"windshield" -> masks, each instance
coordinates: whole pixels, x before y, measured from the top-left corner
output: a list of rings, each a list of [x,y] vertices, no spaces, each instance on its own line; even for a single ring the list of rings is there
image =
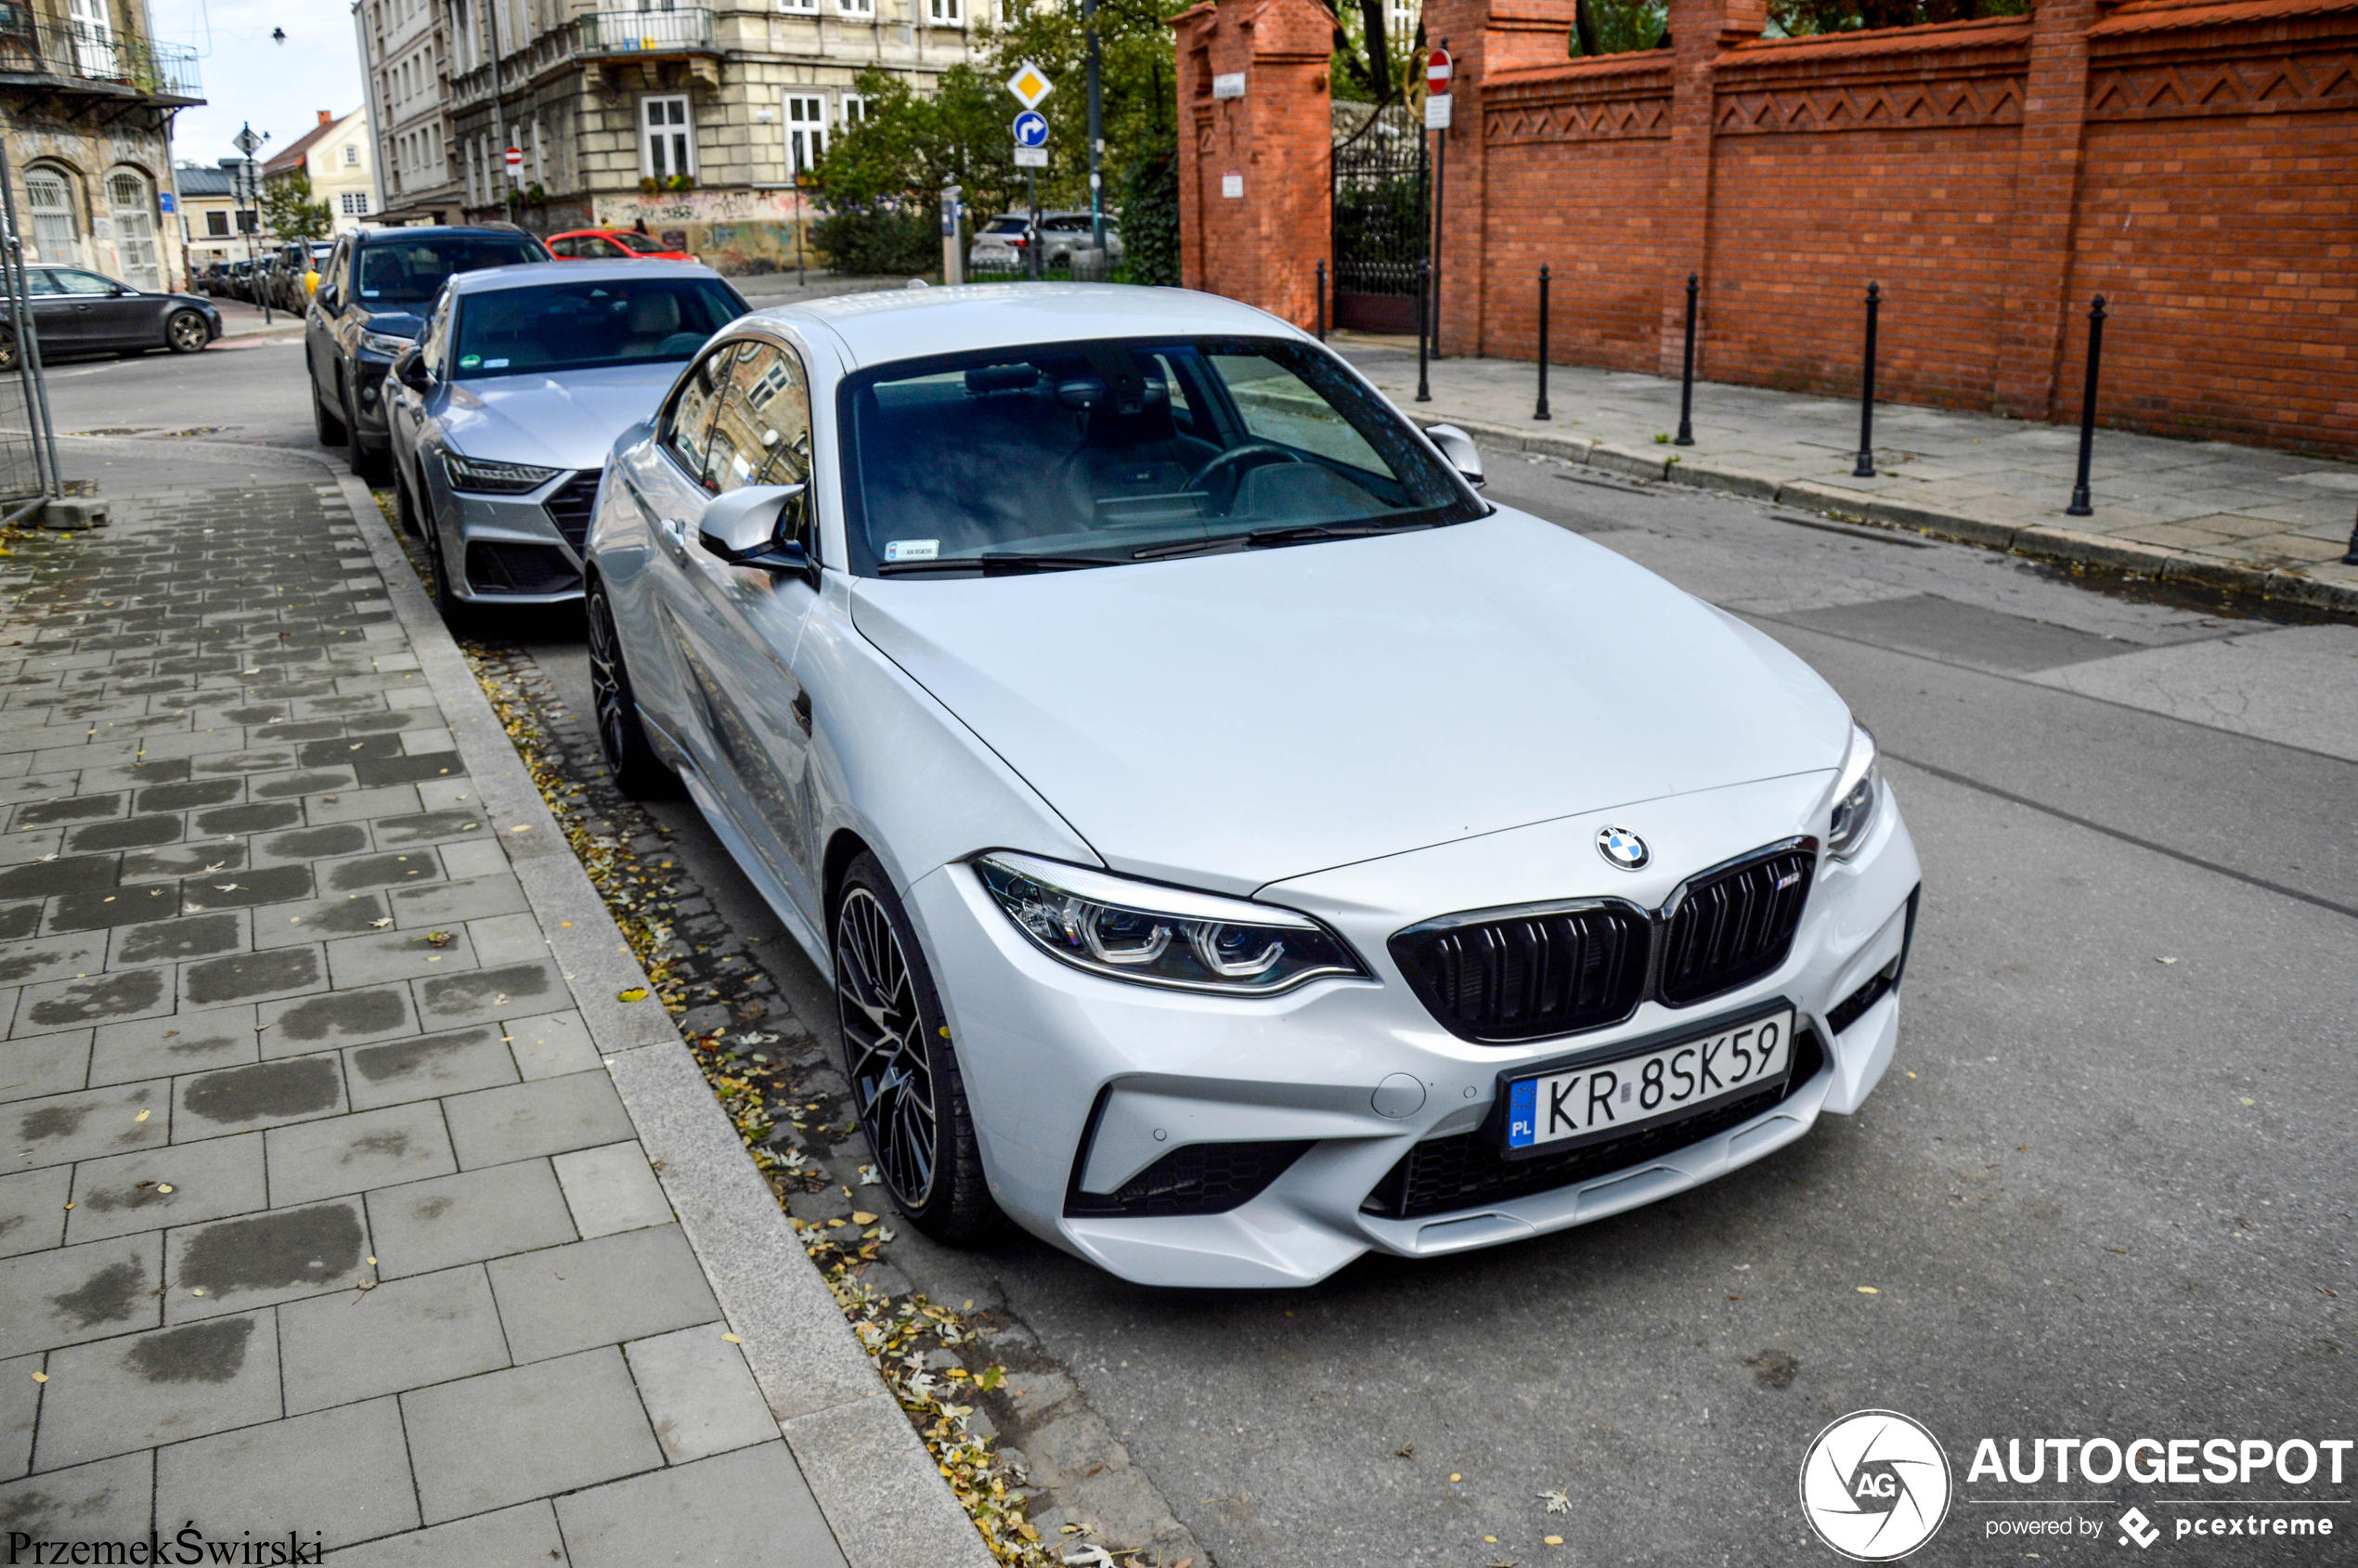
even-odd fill
[[[672,250],[652,236],[640,234],[633,231],[618,231],[602,236],[631,251],[641,254],[666,253]]]
[[[365,247],[359,253],[357,297],[382,305],[423,304],[432,300],[452,273],[541,261],[539,247],[523,239],[493,236],[454,236],[384,242]]]
[[[674,277],[643,279],[564,282],[470,294],[459,303],[454,373],[460,379],[689,358],[716,330],[748,309],[744,301],[718,278]]]
[[[848,378],[841,391],[848,522],[854,570],[881,577],[1086,566],[1461,522],[1488,511],[1381,398],[1315,345],[1288,341],[1199,337],[1017,347],[881,367]]]

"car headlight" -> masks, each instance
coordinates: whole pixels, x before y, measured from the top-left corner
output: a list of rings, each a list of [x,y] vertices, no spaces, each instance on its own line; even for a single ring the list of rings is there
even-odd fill
[[[1827,849],[1834,859],[1850,859],[1862,847],[1872,826],[1881,792],[1877,747],[1872,733],[1854,721],[1848,753],[1836,784]]]
[[[524,464],[469,458],[447,450],[442,454],[442,462],[453,491],[486,494],[512,495],[529,493],[558,476],[562,470]]]
[[[396,356],[413,344],[414,340],[408,337],[374,331],[363,328],[358,333],[358,343],[361,350],[392,357]]]
[[[1018,853],[1000,851],[978,857],[974,864],[986,888],[1021,932],[1048,953],[1080,969],[1112,978],[1176,989],[1260,995],[1274,994],[1323,976],[1365,977],[1367,972],[1342,940],[1309,916],[1277,907],[1148,883]]]

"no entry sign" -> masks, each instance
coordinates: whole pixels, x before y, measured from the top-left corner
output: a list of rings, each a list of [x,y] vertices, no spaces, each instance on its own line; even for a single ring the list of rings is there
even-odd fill
[[[1428,93],[1443,96],[1448,93],[1453,63],[1450,54],[1445,49],[1436,47],[1430,52],[1427,63]]]

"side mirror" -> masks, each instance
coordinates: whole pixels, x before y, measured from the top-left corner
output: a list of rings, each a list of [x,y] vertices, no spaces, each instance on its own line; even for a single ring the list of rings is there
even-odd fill
[[[1461,430],[1450,424],[1436,424],[1426,428],[1424,433],[1447,461],[1476,490],[1483,488],[1486,483],[1482,457],[1472,439]]]
[[[398,382],[408,389],[421,393],[429,392],[433,385],[433,378],[423,364],[421,345],[414,344],[402,351],[395,360],[390,371]]]
[[[813,565],[802,543],[779,538],[781,516],[791,508],[798,512],[809,491],[806,484],[786,485],[745,486],[719,498],[707,507],[700,525],[699,541],[705,550],[728,564],[808,576]]]

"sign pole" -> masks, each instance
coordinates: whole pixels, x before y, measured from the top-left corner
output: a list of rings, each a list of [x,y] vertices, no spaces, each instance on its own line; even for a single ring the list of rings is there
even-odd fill
[[[1102,192],[1103,117],[1102,112],[1101,49],[1096,21],[1097,0],[1082,0],[1087,46],[1086,70],[1087,129],[1089,143],[1089,177],[1092,223],[1092,246],[1102,252],[1105,246],[1104,205]]]
[[[1445,208],[1445,153],[1447,136],[1452,121],[1451,76],[1455,66],[1444,38],[1442,45],[1430,52],[1427,64],[1428,93],[1426,124],[1434,134],[1432,211],[1429,247],[1432,300],[1429,317],[1430,356],[1435,361],[1443,357],[1439,340],[1444,218]]]

